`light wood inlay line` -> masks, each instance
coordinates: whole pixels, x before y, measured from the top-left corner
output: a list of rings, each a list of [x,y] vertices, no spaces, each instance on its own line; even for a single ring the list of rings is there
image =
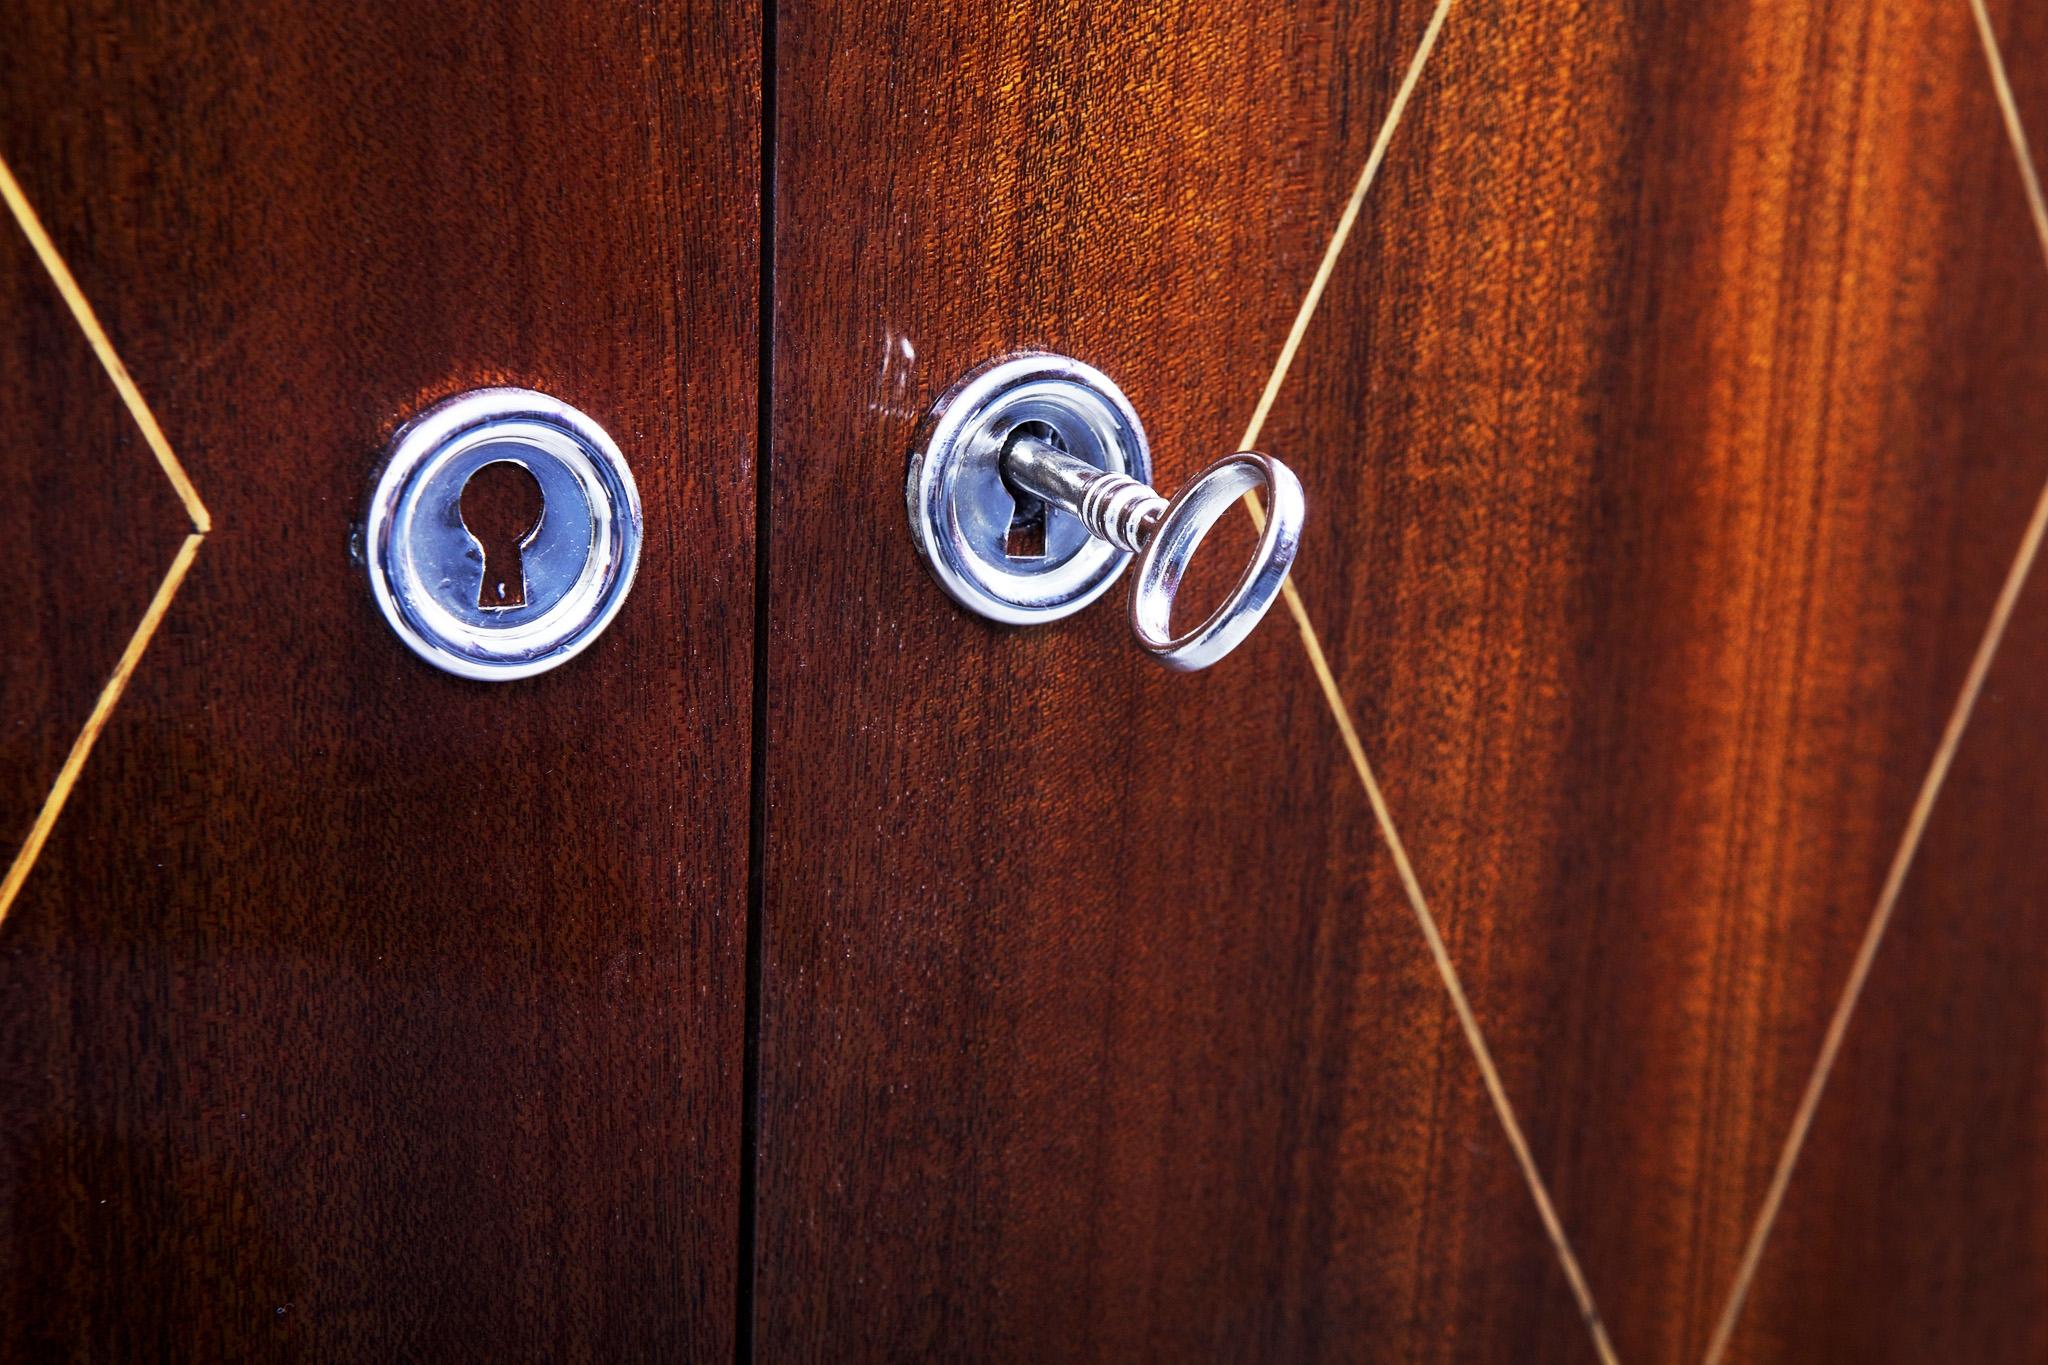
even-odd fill
[[[73,276],[20,187],[5,159],[0,157],[0,193],[57,288],[180,499],[194,528],[180,547],[66,757],[25,840],[0,883],[0,919],[3,923],[60,815],[85,762],[188,571],[202,539],[212,528],[209,514]]]
[[[1614,1365],[1617,1359],[1585,1277],[1556,1212],[1453,963],[1400,836],[1299,593],[1290,580],[1283,585],[1283,596],[1301,635],[1308,657],[1394,862],[1396,870],[1481,1075],[1482,1081],[1535,1203],[1540,1220],[1554,1248],[1603,1362]]]
[[[69,752],[26,838],[0,884],[0,923],[3,923],[22,885],[38,857],[100,733],[122,695],[146,647],[159,626],[191,564],[204,536],[195,531],[186,536]]]
[[[1703,1359],[1703,1365],[1718,1365],[1725,1356],[1829,1078],[1933,810],[2016,605],[2048,529],[2048,486],[2044,486],[2001,588],[1909,817],[1794,1118],[1726,1301]],[[2019,167],[2035,228],[2048,261],[2048,207],[1984,0],[1970,0],[1996,97]]]
[[[1318,268],[1310,284],[1239,445],[1240,450],[1253,448],[1296,356],[1310,322],[1317,309],[1337,261],[1355,225],[1364,200],[1379,171],[1394,134],[1447,19],[1455,0],[1439,0],[1380,128]],[[1256,507],[1256,503],[1248,494],[1247,504]]]
[[[1368,801],[1497,1116],[1602,1361],[1614,1365],[1617,1359],[1585,1276],[1560,1221],[1400,835],[1302,598],[1291,578],[1282,583],[1282,596],[1299,632],[1308,659]],[[1239,445],[1239,450],[1255,447],[1398,126],[1455,1],[1439,0],[1346,204]],[[1253,493],[1244,501],[1260,531],[1265,526],[1264,510]]]
[[[202,535],[211,530],[211,517],[73,276],[22,191],[5,159],[0,157],[0,193],[46,269],[180,499],[195,530]]]

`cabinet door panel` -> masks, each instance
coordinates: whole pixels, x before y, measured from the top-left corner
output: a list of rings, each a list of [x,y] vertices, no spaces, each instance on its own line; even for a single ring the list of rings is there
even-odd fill
[[[0,149],[180,459],[212,521],[0,929],[7,1025],[0,1033],[1,1355],[47,1350],[93,1358],[717,1358],[731,1351],[738,1208],[757,363],[759,20],[748,6],[160,4],[24,3],[0,14]],[[513,685],[459,682],[409,655],[377,614],[348,542],[383,443],[401,420],[449,393],[501,382],[538,388],[585,409],[615,436],[638,480],[649,530],[636,587],[608,633],[568,667]],[[26,835],[79,726],[192,524],[13,216],[0,219],[6,297],[33,300],[0,321],[8,425],[46,437],[0,451],[9,481],[33,489],[37,551],[13,560],[30,629],[8,635],[7,679],[48,704],[8,723],[7,850]]]
[[[1429,6],[1133,4],[1033,6],[915,3],[786,7],[778,18],[776,259],[757,1279],[754,1324],[762,1357],[1247,1358],[1452,1356],[1531,1337],[1583,1352],[1585,1331],[1483,1092],[1285,609],[1211,672],[1169,675],[1133,645],[1120,590],[1069,622],[1027,631],[995,629],[955,608],[917,562],[900,509],[905,460],[922,413],[964,370],[1025,347],[1063,351],[1106,370],[1135,401],[1167,492],[1236,445],[1429,16]],[[1277,452],[1303,464],[1358,469],[1361,451],[1338,446]]]
[[[1012,1358],[1692,1360],[1732,1340],[1734,1355],[2034,1358],[2045,1329],[2024,1136],[2040,1059],[2026,1044],[2039,709],[2010,663],[1992,679],[1902,897],[1885,890],[2048,470],[2039,321],[2048,275],[1970,5],[1540,7],[1458,0],[1329,275],[1316,270],[1433,11],[1431,5],[897,4],[780,9],[755,1330],[766,1355]],[[1209,674],[1166,676],[1132,648],[1117,594],[1068,623],[1021,632],[983,626],[926,581],[894,504],[919,417],[963,371],[1020,348],[1061,350],[1110,372],[1137,402],[1169,493],[1266,413],[1260,442],[1302,471],[1310,517],[1294,579],[1319,634],[1309,650],[1282,615]],[[1746,1260],[1836,1019],[1850,1039],[1785,1198],[1784,1241]],[[1326,661],[1431,907],[1417,910],[1363,792],[1315,670]],[[2041,23],[1994,2],[2022,114],[2039,113]],[[1438,927],[1499,1085],[1497,1106],[1417,920]],[[1898,909],[1859,1014],[1840,1013],[1880,904]],[[1282,388],[1265,392],[1299,304],[1322,290]],[[2009,647],[2039,655],[2039,594],[2019,601]],[[1732,1336],[1738,1283],[1753,1271],[1752,1317]]]

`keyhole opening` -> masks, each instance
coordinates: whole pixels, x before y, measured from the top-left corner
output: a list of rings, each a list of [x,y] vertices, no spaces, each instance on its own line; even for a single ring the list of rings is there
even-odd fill
[[[540,525],[545,499],[538,481],[525,466],[513,460],[498,460],[475,469],[462,489],[458,509],[465,528],[482,549],[483,573],[479,588],[478,607],[487,611],[524,607],[527,596],[522,554]]]
[[[1011,559],[1036,560],[1046,556],[1046,505],[1042,500],[1028,494],[1018,494],[1015,510],[1005,536],[1005,556]]]
[[[1036,560],[1045,558],[1047,553],[1047,520],[1049,508],[1042,499],[1016,486],[1005,477],[1005,485],[1014,500],[1014,509],[1006,534],[1004,552],[1007,558],[1015,560]],[[1004,445],[1020,436],[1029,436],[1063,450],[1064,445],[1051,425],[1041,422],[1031,421],[1018,424]]]

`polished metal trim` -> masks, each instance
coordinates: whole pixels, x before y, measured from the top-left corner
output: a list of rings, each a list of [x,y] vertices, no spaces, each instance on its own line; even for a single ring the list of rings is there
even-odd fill
[[[422,659],[448,672],[479,681],[509,681],[558,667],[590,645],[619,612],[635,576],[644,529],[636,485],[618,447],[593,419],[562,401],[531,390],[507,387],[472,390],[431,407],[397,433],[374,484],[363,523],[364,557],[374,600],[397,636]],[[458,515],[462,490],[474,470],[503,459],[525,466],[542,485],[546,505],[529,541],[526,606],[508,610],[481,609],[474,592],[483,570],[483,553]]]
[[[1049,431],[1067,454],[1095,469],[1150,483],[1150,446],[1135,410],[1119,388],[1103,373],[1070,357],[1028,352],[987,364],[964,377],[938,401],[923,427],[907,467],[906,498],[913,538],[932,576],[955,601],[987,619],[1018,626],[1066,618],[1103,595],[1130,561],[1131,550],[1097,538],[1070,518],[1048,519],[1045,555],[1029,560],[1010,558],[1003,543],[1019,500],[1002,467],[1003,453],[1018,429]]]

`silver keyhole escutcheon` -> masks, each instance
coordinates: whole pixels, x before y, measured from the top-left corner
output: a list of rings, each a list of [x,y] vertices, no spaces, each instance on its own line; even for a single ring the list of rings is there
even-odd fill
[[[1051,435],[1069,455],[1096,469],[1146,483],[1151,479],[1150,447],[1137,414],[1116,384],[1095,368],[1062,356],[1034,353],[997,362],[969,374],[940,400],[924,427],[910,464],[907,492],[912,533],[934,577],[958,603],[989,619],[1017,626],[1060,620],[1086,606],[1107,591],[1131,559],[1129,550],[1096,538],[1073,516],[1046,516],[1040,553],[1023,559],[1009,554],[1009,533],[1021,510],[1017,493],[1003,472],[1003,456],[1013,436],[1025,430]]]
[[[1151,488],[1150,452],[1142,426],[1123,392],[1098,370],[1064,356],[1031,353],[995,362],[968,375],[937,403],[911,456],[906,490],[912,535],[934,577],[958,603],[993,621],[1021,625],[1054,621],[1076,612],[1104,593],[1135,556],[1139,565],[1129,616],[1140,646],[1169,668],[1189,672],[1214,664],[1244,640],[1276,600],[1298,549],[1305,512],[1302,486],[1283,462],[1252,450],[1229,455],[1200,473],[1170,501]],[[1177,634],[1172,630],[1173,603],[1187,567],[1206,536],[1231,507],[1253,491],[1262,495],[1265,513],[1257,548],[1225,600],[1198,624]]]
[[[562,664],[588,646],[614,618],[632,584],[641,545],[643,516],[637,490],[621,453],[603,429],[585,414],[545,394],[513,387],[463,393],[426,411],[396,434],[374,485],[362,532],[371,590],[388,624],[414,652],[437,667],[470,679],[500,681],[532,676]],[[530,476],[541,500],[538,517],[510,543],[487,547],[464,519],[464,495],[477,473],[499,464],[516,465]]]

